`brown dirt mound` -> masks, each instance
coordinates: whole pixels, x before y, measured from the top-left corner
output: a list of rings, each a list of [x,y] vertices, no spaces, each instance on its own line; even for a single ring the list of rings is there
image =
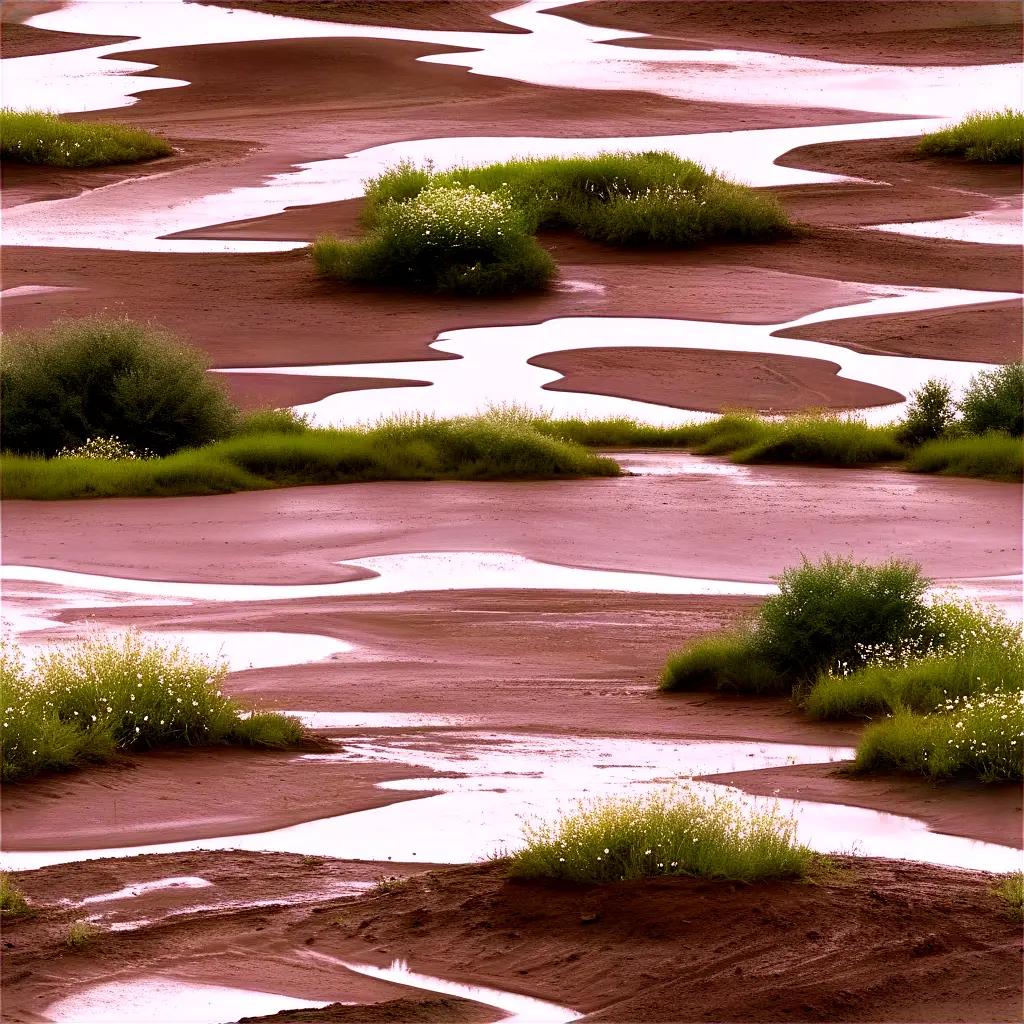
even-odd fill
[[[840,365],[823,360],[701,350],[634,348],[577,349],[532,358],[529,363],[562,372],[564,378],[544,386],[545,390],[583,392],[651,402],[672,407],[714,412],[740,407],[761,412],[782,413],[814,408],[846,409],[889,404],[902,400],[899,392],[836,376]]]
[[[560,9],[557,13],[585,23],[629,31],[645,32],[661,37],[646,44],[668,48],[701,48],[708,46],[765,51],[839,62],[907,65],[966,65],[1015,62],[1021,57],[1021,10],[1016,2],[980,2],[976,0],[873,2],[866,0],[674,0],[591,0]]]
[[[224,7],[258,11],[269,14],[349,24],[357,24],[430,30],[461,31],[482,31],[520,33],[527,31],[494,20],[491,15],[516,6],[513,0],[189,0]]]

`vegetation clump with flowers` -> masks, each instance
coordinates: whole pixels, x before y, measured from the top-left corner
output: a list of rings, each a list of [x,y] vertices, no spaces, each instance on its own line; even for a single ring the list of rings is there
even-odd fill
[[[20,111],[4,108],[0,113],[0,155],[5,161],[70,168],[82,168],[141,161],[170,155],[174,150],[167,141],[146,131],[114,124],[68,120],[60,115],[39,111]]]
[[[814,862],[815,854],[795,839],[796,820],[782,816],[776,808],[750,812],[734,799],[722,796],[706,801],[691,793],[668,792],[635,799],[614,799],[581,804],[575,813],[565,815],[553,823],[528,826],[525,831],[526,846],[511,856],[510,873],[516,877],[561,879],[578,882],[612,882],[663,876],[684,875],[749,882],[767,879],[805,877]]]
[[[87,763],[109,760],[119,752],[145,750],[157,747],[190,746],[226,743],[257,747],[286,747],[300,744],[305,733],[299,721],[274,712],[246,712],[220,689],[228,670],[226,664],[209,664],[176,647],[150,641],[131,631],[116,637],[98,636],[39,655],[28,665],[19,648],[7,641],[0,643],[0,691],[3,703],[0,724],[0,780],[11,781]]]
[[[506,294],[543,288],[555,273],[555,263],[531,236],[543,228],[567,228],[591,240],[622,246],[650,245],[679,248],[720,240],[766,241],[792,234],[792,225],[774,198],[728,181],[670,153],[650,152],[641,154],[605,153],[594,157],[534,158],[441,172],[407,163],[399,164],[367,183],[367,204],[364,219],[371,232],[364,240],[349,242],[327,235],[314,242],[311,252],[320,275],[341,280],[401,286],[417,290],[474,295]]]

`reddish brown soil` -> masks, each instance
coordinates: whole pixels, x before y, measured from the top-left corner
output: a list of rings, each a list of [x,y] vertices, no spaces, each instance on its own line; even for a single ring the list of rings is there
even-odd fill
[[[564,378],[544,386],[546,390],[584,392],[647,401],[673,407],[715,412],[738,406],[764,412],[789,412],[811,408],[854,408],[890,404],[903,399],[899,392],[837,377],[838,364],[812,359],[741,353],[624,347],[620,348],[578,349],[532,358],[531,363],[561,372]]]
[[[137,37],[125,36],[107,36],[69,32],[49,31],[20,23],[8,22],[5,15],[0,31],[0,57],[9,58],[68,51],[111,44],[130,40]]]
[[[850,761],[829,764],[796,765],[752,771],[705,776],[706,780],[735,787],[753,794],[857,806],[924,819],[933,831],[972,838],[1002,845],[1019,847],[1024,845],[1021,786],[1013,783],[986,785],[964,780],[935,782],[911,776],[850,774]]]
[[[7,926],[5,1014],[12,1022],[83,985],[156,970],[197,981],[223,980],[229,964],[232,984],[316,998],[346,998],[366,1002],[387,1000],[434,1001],[437,997],[348,976],[341,967],[308,957],[307,951],[359,962],[389,963],[396,956],[408,958],[414,970],[450,979],[511,990],[575,1007],[593,1021],[1007,1021],[1017,1019],[1020,1003],[1020,932],[991,891],[993,876],[890,861],[838,857],[835,870],[810,885],[786,881],[740,885],[682,877],[596,886],[507,879],[502,864],[446,869],[416,875],[392,892],[325,901],[312,911],[300,906],[214,914],[192,913],[129,933],[109,933],[81,952],[69,952],[62,937],[75,911],[50,907]],[[294,891],[295,875],[309,874],[311,888],[359,876],[358,865],[306,867],[294,858],[220,855],[161,859],[158,869],[209,875],[218,860],[217,886],[233,886],[229,870],[260,892]],[[116,873],[118,882],[158,866],[147,859],[79,866],[52,869],[19,878],[36,898],[48,899],[50,886],[84,894],[96,886],[78,882],[86,871]],[[403,1016],[379,1006],[370,1020],[461,1020],[465,1017]],[[350,1019],[308,1014],[298,1020]]]
[[[299,762],[295,753],[269,753],[234,749],[208,748],[194,750],[151,752],[120,764],[3,785],[4,849],[62,850],[147,844],[261,832],[319,818],[379,807],[412,798],[418,794],[376,788],[381,782],[410,776],[410,768],[377,764],[337,764],[320,761]]]
[[[513,0],[197,0],[203,3],[224,7],[258,11],[270,14],[350,24],[362,24],[430,30],[484,31],[517,33],[526,31],[494,20],[491,15],[516,6]]]
[[[915,477],[898,471],[765,467],[756,469],[758,486],[739,486],[727,476],[631,477],[539,482],[395,482],[308,487],[204,497],[39,502],[5,501],[3,529],[5,561],[117,576],[214,582],[305,583],[351,578],[351,573],[333,563],[349,558],[417,551],[507,551],[556,564],[723,579],[767,580],[804,554],[810,558],[843,550],[864,558],[898,556],[920,562],[926,575],[939,579],[1011,574],[1021,571],[1021,496],[1017,488],[985,481]]]
[[[334,394],[351,391],[400,386],[426,386],[428,382],[416,381],[398,381],[382,378],[309,377],[268,373],[264,374],[236,374],[218,375],[228,386],[232,400],[242,409],[274,408],[315,402]]]
[[[666,0],[590,0],[558,10],[559,15],[589,24],[656,35],[644,45],[673,49],[683,45],[697,48],[712,47],[766,51],[837,62],[908,65],[965,65],[1014,62],[1021,58],[1021,13],[1018,3],[971,0],[876,2],[865,0]],[[622,40],[622,45],[637,45],[631,40]]]

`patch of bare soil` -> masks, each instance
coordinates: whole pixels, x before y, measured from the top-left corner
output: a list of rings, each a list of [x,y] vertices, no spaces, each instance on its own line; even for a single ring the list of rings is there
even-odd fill
[[[663,48],[726,48],[765,51],[843,63],[956,66],[1015,62],[1021,59],[1021,11],[1018,3],[969,0],[874,2],[862,0],[593,0],[561,8],[557,14],[588,24],[655,35],[641,45]],[[621,40],[623,46],[636,46],[634,40]]]
[[[362,24],[430,30],[457,31],[483,31],[521,33],[527,31],[492,19],[492,15],[516,6],[513,0],[189,0],[223,7],[256,11],[275,15],[349,24]]]
[[[108,36],[70,32],[44,30],[21,23],[7,21],[5,9],[4,19],[0,28],[0,58],[9,58],[47,54],[101,46],[128,41],[138,37],[126,36]]]
[[[331,395],[350,391],[409,386],[427,386],[428,382],[420,381],[399,381],[383,378],[347,377],[319,377],[269,373],[217,375],[228,387],[232,400],[242,409],[276,408],[316,402]]]
[[[840,365],[822,360],[750,353],[721,353],[701,349],[624,348],[575,349],[532,358],[529,363],[558,371],[564,377],[545,386],[545,390],[583,392],[657,403],[671,407],[717,412],[740,407],[768,413],[782,413],[814,408],[845,409],[890,404],[903,400],[899,392],[836,376]]]
[[[1020,931],[991,892],[994,876],[901,862],[839,857],[832,870],[809,884],[786,881],[743,885],[689,878],[667,878],[600,886],[507,879],[503,864],[442,869],[414,875],[392,891],[325,900],[311,910],[302,906],[184,915],[125,933],[106,933],[79,953],[62,946],[69,911],[46,908],[5,928],[5,1013],[18,1022],[33,1009],[92,983],[159,972],[184,978],[279,991],[312,999],[349,999],[378,1005],[371,1020],[422,1020],[437,996],[359,978],[309,953],[380,964],[406,957],[414,970],[444,978],[512,991],[575,1007],[592,1021],[1007,1021],[1016,1019],[1020,1003]],[[215,859],[266,889],[268,876],[289,877],[298,867],[294,858],[274,858],[273,871],[256,861],[234,864],[229,854],[196,855],[174,868],[205,875]],[[26,886],[62,883],[73,867],[19,876]],[[359,871],[359,867],[328,863],[310,873],[322,887],[325,874]],[[103,862],[101,870],[128,875],[138,870],[131,861]],[[394,998],[409,1001],[399,1014]]]

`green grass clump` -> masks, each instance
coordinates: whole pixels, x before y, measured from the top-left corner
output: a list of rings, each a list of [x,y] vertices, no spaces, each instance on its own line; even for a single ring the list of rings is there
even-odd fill
[[[957,124],[946,129],[925,135],[918,144],[918,150],[925,154],[963,157],[971,161],[986,162],[1021,163],[1024,158],[1024,111],[1008,107],[1001,111],[979,112],[970,115]]]
[[[484,193],[471,186],[429,186],[411,198],[376,206],[370,234],[362,240],[350,242],[331,236],[320,236],[310,250],[320,276],[355,282],[405,287],[413,290],[477,296],[534,291],[544,288],[555,272],[554,262],[527,231],[524,216],[507,195]]]
[[[507,196],[523,215],[525,228],[530,232],[546,228],[569,229],[589,239],[624,246],[649,245],[680,248],[717,240],[762,241],[790,235],[793,227],[775,198],[729,181],[669,152],[636,153],[609,152],[590,157],[525,158],[481,167],[463,167],[439,173],[407,163],[396,166],[367,184],[367,214],[371,222],[392,203],[405,203],[429,188],[473,188],[487,194]]]
[[[174,150],[167,141],[143,130],[112,124],[72,121],[55,114],[38,111],[21,112],[5,108],[0,111],[0,157],[6,161],[61,167],[79,168],[140,161],[170,155]]]
[[[571,442],[560,440],[537,430],[530,420],[498,409],[478,416],[447,420],[425,417],[393,418],[369,427],[340,430],[288,429],[284,432],[242,435],[198,449],[182,451],[162,459],[107,461],[87,459],[45,459],[5,456],[1,461],[3,498],[61,499],[112,496],[159,496],[219,493],[300,485],[392,480],[560,478],[620,474],[618,464]]]
[[[878,565],[827,556],[816,564],[807,560],[777,577],[779,593],[764,600],[756,617],[741,630],[700,639],[669,657],[660,681],[662,690],[717,689],[730,692],[779,693],[802,689],[824,669],[862,665],[879,648],[900,649],[927,630],[929,620],[924,595],[928,583],[916,565],[894,559]]]
[[[511,857],[510,873],[516,877],[561,879],[577,882],[611,882],[662,876],[685,875],[750,882],[767,879],[804,877],[813,863],[814,854],[795,840],[795,820],[782,817],[775,809],[751,814],[737,802],[723,796],[707,803],[690,794],[674,794],[594,802],[551,824],[527,827],[526,846]]]
[[[923,775],[937,779],[965,776],[985,782],[1020,781],[1024,776],[1024,691],[1016,689],[977,693],[972,696],[953,698],[943,703],[936,713],[924,714],[902,711],[865,729],[857,748],[855,768],[861,771],[897,771]]]
[[[27,778],[49,770],[62,770],[85,763],[109,760],[120,751],[226,743],[264,747],[291,747],[301,740],[304,732],[298,721],[273,713],[247,714],[220,690],[228,667],[193,658],[183,649],[150,642],[131,632],[117,638],[97,637],[40,655],[28,669],[18,649],[7,643],[0,644],[0,684],[4,711],[0,724],[0,780],[9,781]]]
[[[1024,479],[1024,440],[1002,434],[990,434],[980,437],[961,437],[941,438],[926,442],[909,453],[905,467],[912,472],[979,478],[1000,481],[1014,481]]]
[[[1020,627],[1007,621],[999,611],[961,601],[944,600],[934,603],[927,611],[921,633],[899,647],[877,647],[861,652],[869,661],[852,671],[832,671],[821,673],[803,703],[806,713],[816,719],[868,718],[907,710],[925,713],[935,710],[950,698],[967,697],[995,689],[1024,688],[1024,640]]]
[[[25,915],[29,910],[29,905],[23,894],[11,880],[7,872],[0,872],[0,917],[11,918]]]
[[[994,893],[1004,904],[1007,912],[1010,916],[1018,920],[1024,920],[1024,872],[1014,872],[1005,876],[994,889]]]
[[[65,945],[71,949],[76,950],[84,949],[94,941],[100,933],[100,929],[96,925],[82,920],[73,922],[69,925],[65,935]]]
[[[77,448],[92,439],[115,437],[135,451],[147,449],[161,456],[185,447],[205,444],[233,433],[239,414],[228,398],[222,381],[207,373],[207,366],[201,355],[162,330],[137,324],[125,318],[98,317],[58,322],[43,331],[5,338],[0,365],[0,431],[5,452],[50,456],[65,448]]]

